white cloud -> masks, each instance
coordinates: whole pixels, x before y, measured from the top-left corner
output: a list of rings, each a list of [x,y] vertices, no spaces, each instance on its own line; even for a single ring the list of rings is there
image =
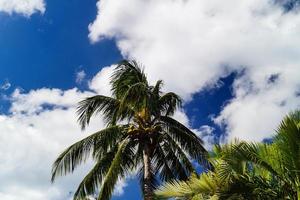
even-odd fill
[[[31,15],[36,12],[44,13],[45,11],[45,5],[46,7],[44,0],[0,0],[0,12],[5,12],[10,14],[15,13],[21,14],[29,17]]]
[[[15,90],[11,97],[12,105],[10,109],[12,113],[22,113],[32,114],[40,111],[44,111],[44,107],[47,106],[61,108],[65,107],[67,108],[73,106],[77,103],[79,99],[82,99],[88,95],[92,95],[94,93],[88,92],[84,93],[80,92],[75,88],[64,91],[56,88],[52,89],[46,88],[40,88],[42,89],[32,90],[27,93],[22,93],[19,88]]]
[[[267,137],[271,137],[275,134],[275,130],[284,116],[294,109],[296,108],[300,108],[300,97],[296,93],[300,91],[299,78],[300,76],[298,67],[290,67],[292,68],[280,70],[278,78],[274,82],[270,82],[269,76],[264,76],[258,72],[251,75],[251,81],[248,76],[244,75],[237,79],[234,84],[235,98],[225,107],[221,113],[215,120],[219,124],[227,126],[226,128],[229,135],[228,140],[231,140],[235,138],[242,138],[246,140],[260,141]]]
[[[76,73],[76,80],[75,80],[77,84],[81,84],[84,79],[85,79],[86,75],[86,74],[84,70],[80,70],[80,71]]]
[[[120,196],[122,196],[124,193],[125,186],[126,188],[128,184],[127,183],[124,179],[119,179],[117,183],[115,188],[114,189],[113,195]]]
[[[75,104],[70,102],[76,102],[91,93],[81,92],[75,89],[64,91],[56,89],[45,89],[31,91],[28,93],[21,93],[17,90],[12,96],[13,104],[11,108],[13,112],[9,115],[0,114],[0,168],[1,170],[0,175],[1,183],[0,198],[6,200],[24,199],[37,200],[43,199],[50,200],[62,200],[68,197],[70,191],[74,191],[81,178],[86,170],[78,170],[75,176],[69,176],[51,185],[50,178],[51,167],[54,160],[63,149],[79,139],[88,135],[80,131],[80,127],[76,124]],[[104,126],[100,123],[93,123],[87,132],[90,133]],[[51,110],[43,109],[39,109],[45,104],[54,106]]]
[[[102,0],[97,2],[98,14],[94,22],[89,25],[90,32],[89,36],[92,42],[96,42],[104,38],[115,38],[119,49],[124,57],[136,59],[145,64],[147,73],[151,80],[164,79],[167,90],[173,90],[189,100],[192,94],[214,84],[221,78],[232,72],[238,72],[242,74],[236,79],[233,89],[235,98],[225,106],[219,117],[216,118],[216,122],[225,125],[229,139],[236,137],[243,139],[253,139],[258,140],[271,136],[283,115],[299,106],[299,98],[300,78],[300,59],[298,55],[300,51],[299,39],[300,27],[300,12],[294,12],[284,13],[280,6],[268,0],[245,0],[241,1],[231,0],[226,1],[212,0],[208,1],[190,0],[186,1],[180,0],[151,0],[147,1],[139,0]],[[279,74],[278,80],[274,83],[270,83],[267,78],[275,74]]]
[[[215,128],[212,127],[207,125],[202,125],[199,129],[195,129],[193,130],[196,134],[199,137],[203,140],[205,148],[209,150],[211,150],[213,146],[215,143],[215,136],[214,134]]]
[[[100,72],[97,73],[89,83],[89,87],[97,93],[103,95],[110,96],[112,93],[111,94],[110,79],[112,75],[113,71],[113,69],[117,66],[113,65],[111,66],[103,67]]]
[[[96,94],[89,92],[82,92],[75,88],[67,90],[43,88],[42,89],[32,90],[28,92],[22,92],[17,88],[10,98],[12,104],[10,108],[10,114],[6,115],[4,114],[0,115],[0,189],[0,199],[7,200],[15,200],[20,199],[29,200],[38,200],[42,199],[49,200],[60,200],[71,199],[72,195],[83,177],[91,167],[93,163],[89,162],[76,170],[74,174],[59,179],[53,184],[50,183],[51,171],[51,167],[56,157],[68,146],[91,133],[104,127],[104,125],[100,116],[92,122],[88,129],[84,132],[81,131],[76,119],[76,103],[84,98]],[[115,195],[122,195],[123,189],[128,184],[123,180],[118,183],[115,191]]]

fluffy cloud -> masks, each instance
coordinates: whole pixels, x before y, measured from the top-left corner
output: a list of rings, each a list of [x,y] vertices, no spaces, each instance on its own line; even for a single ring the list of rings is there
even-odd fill
[[[113,70],[116,66],[115,65],[111,65],[111,66],[104,67],[95,75],[91,81],[89,81],[89,87],[94,91],[99,94],[110,96],[111,95],[110,78],[112,76]]]
[[[44,13],[45,11],[45,4],[44,0],[0,0],[0,12],[5,12],[10,14],[15,13],[21,14],[27,16],[29,16],[36,12],[39,12]]]
[[[198,137],[199,137],[203,140],[205,148],[209,150],[212,150],[213,145],[216,143],[214,134],[215,128],[212,127],[207,125],[203,125],[198,129],[194,130],[194,131]]]
[[[11,97],[12,102],[11,115],[6,115],[2,114],[0,117],[0,156],[1,162],[0,169],[1,189],[0,194],[0,198],[5,200],[26,199],[38,200],[42,199],[53,200],[65,199],[69,196],[69,192],[74,190],[85,170],[80,170],[77,177],[71,176],[53,185],[50,184],[50,179],[51,165],[56,157],[62,150],[75,141],[87,135],[82,133],[76,123],[75,108],[75,102],[91,94],[80,92],[75,89],[64,91],[56,89],[46,89],[35,90],[28,93],[21,93],[17,89]],[[98,123],[98,126],[94,125],[89,131],[91,132],[97,128],[101,128],[102,125]],[[54,106],[50,109],[41,109],[43,105]],[[62,121],[61,116],[64,116]]]
[[[94,119],[86,132],[81,132],[76,119],[76,103],[86,97],[95,94],[90,92],[82,92],[75,88],[67,90],[43,88],[42,89],[34,90],[27,92],[22,92],[18,88],[10,97],[12,104],[10,108],[10,114],[0,114],[0,165],[0,199],[9,200],[25,199],[36,200],[44,199],[47,200],[62,200],[71,199],[73,193],[80,181],[93,164],[90,162],[76,170],[74,174],[59,179],[53,184],[50,183],[51,171],[52,164],[56,158],[66,147],[91,133],[104,127],[101,117]],[[122,195],[123,189],[127,185],[124,180],[119,182],[114,195]]]
[[[292,67],[278,68],[278,74],[269,76],[265,76],[259,72],[259,71],[252,75],[252,79],[245,75],[242,76],[235,80],[233,87],[235,92],[235,97],[223,110],[218,117],[213,120],[220,125],[225,125],[226,129],[229,134],[228,140],[231,140],[235,138],[241,138],[248,140],[260,141],[267,137],[271,137],[275,134],[275,130],[282,118],[291,111],[296,108],[300,108],[300,99],[299,94],[300,90],[299,73],[299,68],[295,65]]]
[[[102,0],[97,2],[98,14],[94,22],[89,25],[90,32],[89,36],[92,42],[96,42],[104,38],[115,38],[118,46],[124,57],[137,59],[147,66],[146,71],[151,80],[155,80],[159,78],[165,80],[167,89],[176,91],[189,101],[193,94],[213,85],[222,77],[234,72],[239,74],[233,86],[234,99],[224,106],[223,110],[215,120],[215,122],[226,127],[226,131],[229,140],[235,137],[258,140],[272,136],[276,127],[283,115],[289,111],[299,107],[300,73],[299,41],[300,25],[300,13],[295,11],[285,12],[281,5],[277,1],[261,0],[248,0],[240,1],[230,0],[221,2],[217,0],[206,1],[192,0],[185,1],[181,0],[151,0],[147,1],[139,0]]]

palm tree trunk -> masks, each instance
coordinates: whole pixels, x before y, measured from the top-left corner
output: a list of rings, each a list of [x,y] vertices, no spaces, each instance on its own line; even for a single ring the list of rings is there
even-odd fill
[[[151,165],[150,150],[148,145],[146,144],[144,149],[143,152],[144,176],[144,187],[143,185],[144,193],[144,200],[153,200],[154,198],[154,194],[152,185],[151,180]]]

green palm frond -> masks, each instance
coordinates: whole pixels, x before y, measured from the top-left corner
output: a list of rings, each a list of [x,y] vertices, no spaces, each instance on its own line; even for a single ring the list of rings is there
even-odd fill
[[[110,166],[108,170],[102,183],[102,186],[98,197],[97,200],[109,200],[113,192],[115,184],[117,183],[118,179],[119,178],[123,178],[126,172],[125,170],[127,166],[122,166],[124,159],[123,159],[125,155],[126,151],[123,151],[127,148],[126,147],[129,142],[128,138],[125,138],[118,146],[118,148],[116,154],[115,154]]]
[[[204,147],[203,146],[203,141],[194,133],[182,124],[179,122],[170,117],[165,116],[161,116],[161,120],[164,124],[164,126],[166,133],[170,135],[171,138],[178,143],[178,145],[194,159],[198,161],[198,162],[206,165],[209,163],[206,163],[207,158],[208,154]]]
[[[78,120],[79,124],[80,124],[82,129],[86,129],[85,128],[89,123],[92,116],[98,114],[102,114],[103,117],[105,122],[110,125],[115,125],[118,121],[130,118],[134,115],[134,111],[130,107],[126,107],[123,102],[122,109],[121,106],[121,101],[117,99],[110,97],[99,95],[98,95],[91,97],[87,98],[79,103],[77,108]]]
[[[158,103],[161,110],[165,116],[173,115],[175,112],[177,108],[181,107],[182,103],[182,99],[176,94],[172,92],[168,92],[159,98],[159,102]]]
[[[65,175],[74,171],[75,168],[83,162],[87,160],[88,157],[92,154],[97,154],[105,152],[116,143],[117,140],[122,138],[123,134],[122,131],[124,127],[114,126],[113,127],[109,127],[93,134],[75,143],[68,148],[62,153],[60,155],[56,160],[53,165],[52,172],[52,181],[54,181],[57,176]],[[98,144],[101,143],[101,146]]]
[[[166,154],[163,149],[159,144],[155,149],[153,153],[153,167],[155,171],[159,172],[159,176],[162,181],[169,181],[175,178],[176,176],[177,175],[173,174],[173,169],[172,171],[171,167],[174,167],[170,165],[170,164]]]
[[[152,92],[155,97],[157,97],[158,100],[159,98],[161,93],[161,89],[163,85],[163,81],[162,80],[158,80],[155,85],[154,87],[150,87],[152,88]]]
[[[169,198],[176,197],[186,197],[184,198],[190,197],[194,195],[194,191],[191,188],[186,182],[182,181],[183,182],[175,181],[176,180],[164,184],[158,191],[157,189],[156,195],[159,197]]]
[[[74,195],[74,200],[80,200],[88,196],[89,195],[95,194],[99,189],[104,178],[111,165],[113,158],[114,160],[115,155],[117,152],[118,148],[113,148],[108,152],[98,161],[97,162],[91,171],[87,174],[78,187],[78,188]]]
[[[201,174],[198,178],[196,175],[191,176],[191,178],[187,181],[172,181],[168,183],[165,184],[156,191],[156,195],[159,197],[168,198],[176,197],[176,199],[194,199],[192,198],[199,199],[208,199],[209,196],[214,196],[217,190],[217,186],[218,184],[214,178],[212,173],[203,173],[205,174]]]
[[[116,68],[111,78],[112,91],[114,96],[118,99],[121,99],[127,91],[129,87],[137,83],[145,83],[147,86],[148,84],[146,77],[144,73],[141,69],[136,61],[129,61],[125,60],[121,62],[120,62]]]
[[[226,151],[222,158],[228,163],[233,162],[240,162],[238,163],[245,162],[250,162],[254,164],[264,168],[269,171],[275,175],[278,175],[276,171],[268,162],[268,160],[261,156],[260,152],[261,150],[267,144],[251,143],[245,142],[241,142],[237,144],[233,144],[230,151]],[[235,170],[237,171],[237,167]]]
[[[145,97],[147,97],[149,91],[148,90],[147,85],[144,84],[146,83],[140,82],[134,84],[129,86],[126,92],[124,93],[120,102],[120,111],[122,112],[124,108],[125,110],[129,107],[133,110],[138,112],[143,108],[147,106],[145,105],[147,102]]]
[[[194,173],[196,172],[195,169],[192,164],[190,160],[186,154],[180,146],[180,145],[175,142],[167,133],[166,135],[165,146],[167,146],[168,145],[171,150],[175,155],[181,161],[185,168],[188,174],[190,173]]]
[[[117,117],[116,114],[118,110],[120,103],[120,101],[110,97],[99,95],[98,95],[91,97],[87,98],[84,100],[79,102],[77,109],[78,119],[79,124],[80,124],[82,129],[85,129],[86,126],[89,125],[90,120],[93,115],[96,114],[102,113],[106,121],[109,122],[115,123],[117,121]]]
[[[300,176],[300,136],[299,115],[299,111],[290,114],[283,120],[277,130],[277,134],[274,139],[274,144],[280,151],[280,158],[282,158],[278,161],[282,163],[279,164],[284,167],[282,171],[285,174],[286,178],[295,184],[299,184]]]

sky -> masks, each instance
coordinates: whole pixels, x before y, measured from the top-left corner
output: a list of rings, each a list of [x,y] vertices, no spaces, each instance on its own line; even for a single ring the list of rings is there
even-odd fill
[[[208,1],[196,0],[67,0],[0,0],[0,200],[69,200],[80,181],[93,164],[91,160],[70,175],[58,179],[54,184],[50,184],[51,165],[61,151],[76,141],[104,127],[101,116],[96,116],[86,131],[81,131],[76,121],[76,103],[86,97],[98,94],[110,95],[109,78],[116,63],[122,59],[134,59],[143,64],[145,72],[152,83],[159,79],[164,80],[164,90],[176,92],[184,98],[184,107],[175,114],[175,118],[190,128],[205,141],[205,146],[209,149],[216,143],[225,143],[237,138],[249,141],[262,141],[273,136],[280,121],[287,113],[300,107],[300,25],[299,0],[229,0],[225,1],[213,0]],[[112,200],[129,199],[140,199],[140,193],[137,181],[132,174],[125,180],[119,180]]]

